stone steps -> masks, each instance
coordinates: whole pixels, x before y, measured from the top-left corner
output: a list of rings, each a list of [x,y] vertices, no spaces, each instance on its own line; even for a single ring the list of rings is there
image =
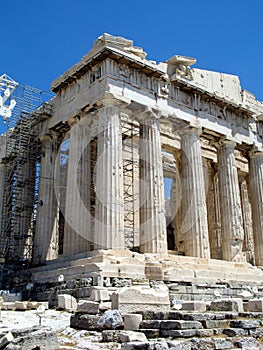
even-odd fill
[[[176,349],[202,350],[203,349],[232,349],[241,348],[252,349],[254,345],[256,349],[263,349],[263,345],[258,342],[263,335],[263,312],[204,312],[204,313],[184,311],[175,311],[170,312],[142,312],[143,320],[140,324],[140,332],[144,333],[151,345],[160,338],[164,338],[167,342],[171,341],[182,342],[178,343]],[[138,345],[130,344],[121,346],[123,350],[132,350],[141,349]],[[155,349],[154,346],[148,349]],[[246,347],[247,345],[252,347]]]
[[[102,341],[106,346],[110,342],[122,343],[120,349],[125,350],[166,350],[170,349],[183,350],[216,350],[227,349],[231,350],[239,348],[246,349],[263,349],[262,341],[263,333],[263,312],[204,312],[204,313],[185,311],[157,312],[152,312],[146,311],[140,313],[144,319],[140,324],[139,329],[131,331],[127,330],[102,330]],[[99,331],[98,322],[100,315],[80,314],[77,313],[71,317],[71,327],[79,329],[83,329],[91,331]]]

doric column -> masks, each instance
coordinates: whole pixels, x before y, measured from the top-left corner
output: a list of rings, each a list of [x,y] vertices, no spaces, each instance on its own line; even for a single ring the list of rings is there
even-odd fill
[[[166,227],[165,210],[163,174],[159,117],[158,115],[150,111],[142,115],[141,128],[140,151],[140,160],[141,164],[140,169],[140,251],[143,253],[150,253],[167,254],[167,248]]]
[[[36,224],[36,232],[34,240],[33,260],[35,264],[43,263],[47,260],[57,259],[58,255],[58,226],[59,210],[55,191],[54,178],[56,158],[58,153],[58,141],[55,133],[44,137],[42,141],[42,155],[40,169],[39,192],[38,196],[39,200]]]
[[[218,144],[218,166],[219,188],[219,192],[222,229],[222,254],[223,260],[232,261],[243,261],[244,259],[242,251],[244,236],[242,212],[238,176],[236,162],[234,152],[235,145],[234,141],[224,140]]]
[[[204,179],[202,158],[200,138],[200,130],[192,127],[188,127],[181,132],[181,167],[182,189],[182,222],[181,235],[184,242],[185,255],[206,258],[210,258],[210,253],[208,229],[207,217],[206,198]]]
[[[255,259],[255,264],[258,266],[263,266],[263,152],[250,152],[250,167],[249,171],[250,181],[250,188],[252,212],[253,224],[254,245]]]
[[[67,256],[73,256],[76,254],[87,252],[89,250],[90,240],[90,205],[89,201],[90,181],[90,159],[89,146],[90,140],[88,119],[85,117],[80,121],[71,125],[70,136],[69,157],[68,162],[66,200],[65,211],[65,222],[64,239],[63,254]]]
[[[254,264],[255,259],[254,258],[254,250],[253,229],[252,210],[249,195],[248,177],[246,173],[240,172],[238,173],[239,177],[239,185],[240,189],[241,203],[243,219],[244,235],[243,250],[246,257],[246,261],[252,264]]]
[[[118,106],[108,105],[98,110],[98,137],[97,154],[96,177],[96,200],[95,221],[94,244],[94,249],[124,249],[124,211],[123,188],[123,171],[122,148],[122,139],[120,121],[120,110]]]

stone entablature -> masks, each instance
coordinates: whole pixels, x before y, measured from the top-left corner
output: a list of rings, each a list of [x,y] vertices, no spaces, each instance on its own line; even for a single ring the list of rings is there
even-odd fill
[[[172,79],[175,68],[168,63],[156,63],[141,58],[124,50],[120,51],[120,45],[116,50],[116,45],[111,46],[114,39],[108,41],[106,35],[106,40],[103,45],[96,47],[76,65],[55,81],[52,86],[53,91],[57,93],[53,105],[54,117],[47,122],[50,128],[59,120],[66,121],[73,116],[78,114],[82,111],[88,111],[93,108],[104,95],[105,91],[126,105],[126,108],[136,108],[134,104],[149,106],[157,107],[161,112],[163,117],[174,123],[180,120],[187,121],[194,125],[198,122],[198,126],[204,128],[220,137],[224,136],[232,139],[238,143],[255,144],[260,148],[262,143],[261,128],[261,123],[257,121],[257,116],[263,113],[263,106],[261,102],[255,100],[252,94],[241,90],[238,77],[230,75],[200,70],[195,68],[191,69],[193,80],[178,76]],[[99,38],[99,42],[103,43],[103,38]],[[96,58],[92,57],[96,52]]]

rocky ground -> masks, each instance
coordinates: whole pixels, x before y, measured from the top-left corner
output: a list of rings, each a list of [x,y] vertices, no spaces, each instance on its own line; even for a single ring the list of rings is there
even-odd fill
[[[83,330],[81,331],[70,328],[70,318],[72,314],[64,311],[58,311],[49,309],[51,310],[46,310],[44,315],[41,319],[41,325],[45,327],[50,327],[55,330],[58,336],[60,347],[59,345],[59,350],[76,349],[96,350],[105,349],[111,349],[113,350],[120,349],[120,344],[109,343],[105,344],[101,343],[101,333],[97,332],[90,332]],[[3,333],[17,329],[30,328],[39,325],[40,319],[35,310],[19,311],[9,311],[1,310],[0,332]]]

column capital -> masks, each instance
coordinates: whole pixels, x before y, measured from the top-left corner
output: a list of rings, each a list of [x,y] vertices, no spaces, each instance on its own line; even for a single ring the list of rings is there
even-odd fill
[[[218,148],[226,147],[235,148],[236,146],[236,142],[234,140],[226,139],[228,138],[223,138],[219,140],[220,141],[214,143],[215,147]]]
[[[263,150],[262,150],[255,146],[254,146],[249,150],[248,154],[250,158],[259,157],[263,157]]]
[[[39,137],[40,142],[43,144],[51,141],[58,142],[59,142],[60,137],[60,133],[57,132],[53,130],[49,130],[46,134]]]
[[[100,107],[98,110],[99,117],[100,116],[102,116],[110,114],[119,114],[120,112],[120,106],[119,106],[115,104],[108,104],[110,105],[105,105]]]
[[[144,108],[140,110],[136,116],[140,123],[143,124],[146,122],[160,120],[161,116],[162,115],[160,110],[156,108],[154,108],[146,107],[144,110]]]
[[[181,137],[185,135],[190,135],[192,134],[198,136],[198,137],[201,136],[203,132],[202,127],[198,126],[194,126],[189,124],[190,125],[185,126],[180,130],[178,130],[178,133]]]
[[[71,117],[67,120],[68,125],[71,127],[78,123],[80,119],[80,117],[78,114],[77,116]]]
[[[123,104],[123,102],[117,99],[114,95],[110,93],[106,93],[101,99],[96,102],[96,104],[99,108],[104,107],[112,106],[116,105],[115,106],[119,105],[119,106]]]

